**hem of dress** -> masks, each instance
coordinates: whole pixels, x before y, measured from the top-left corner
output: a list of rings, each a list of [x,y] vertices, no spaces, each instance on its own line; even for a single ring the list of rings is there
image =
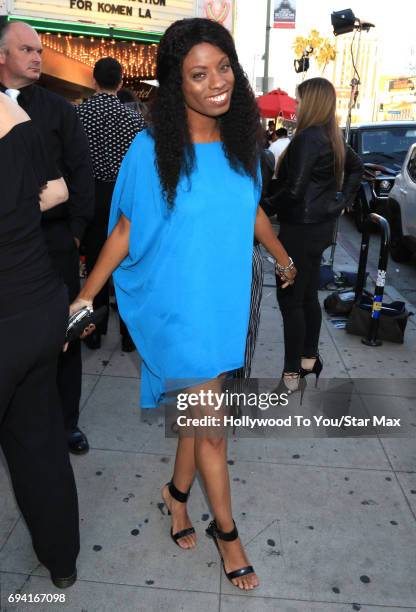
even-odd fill
[[[238,369],[244,366],[244,359],[238,362],[240,363],[237,365],[226,366],[225,368],[221,368],[218,374],[214,374],[212,375],[208,374],[203,376],[195,377],[193,379],[198,380],[198,384],[203,384],[208,381],[218,377],[222,374],[228,373]],[[164,393],[156,404],[149,404],[147,401],[145,405],[140,404],[139,408],[145,410],[152,410],[160,408],[163,404],[163,396],[166,394]],[[183,386],[175,386],[169,389],[168,393],[183,388]],[[182,379],[170,379],[173,380],[190,380],[189,379]]]

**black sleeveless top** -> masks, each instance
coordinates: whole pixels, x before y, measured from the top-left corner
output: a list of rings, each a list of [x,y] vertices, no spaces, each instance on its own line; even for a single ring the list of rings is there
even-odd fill
[[[30,120],[16,125],[0,140],[0,318],[25,311],[46,301],[63,285],[52,267],[40,225],[41,215],[39,200],[39,191],[47,182],[60,177],[58,170],[51,166],[39,133]]]

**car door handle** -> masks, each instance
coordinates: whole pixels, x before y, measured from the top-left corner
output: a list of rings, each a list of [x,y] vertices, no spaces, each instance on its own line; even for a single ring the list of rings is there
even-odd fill
[[[407,190],[402,188],[399,189],[399,190],[402,194],[407,195]]]

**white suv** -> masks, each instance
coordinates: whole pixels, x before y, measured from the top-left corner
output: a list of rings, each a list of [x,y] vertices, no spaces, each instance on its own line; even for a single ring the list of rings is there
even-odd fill
[[[390,248],[392,259],[398,262],[403,262],[409,260],[416,251],[416,142],[409,149],[400,172],[395,179],[394,185],[389,194],[388,207],[388,217],[391,229],[391,241]]]

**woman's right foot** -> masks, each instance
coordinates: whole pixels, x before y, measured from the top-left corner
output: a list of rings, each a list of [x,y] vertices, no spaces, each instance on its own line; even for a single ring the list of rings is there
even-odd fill
[[[317,387],[319,377],[323,369],[323,362],[319,354],[315,357],[311,358],[306,358],[302,357],[301,364],[301,368],[300,372],[301,378],[305,378],[308,374],[315,374],[316,379],[315,380],[315,387]]]
[[[303,358],[302,356],[301,362],[301,366],[302,370],[304,370],[308,372],[312,372],[314,367],[317,360],[317,357],[311,358]]]
[[[172,528],[171,532],[174,536],[181,531],[192,528],[192,524],[188,515],[186,503],[179,502],[173,498],[169,491],[169,485],[167,484],[162,488],[161,495],[166,506],[172,517]],[[196,545],[196,534],[193,533],[177,539],[176,542],[181,548],[186,549],[194,548]]]

